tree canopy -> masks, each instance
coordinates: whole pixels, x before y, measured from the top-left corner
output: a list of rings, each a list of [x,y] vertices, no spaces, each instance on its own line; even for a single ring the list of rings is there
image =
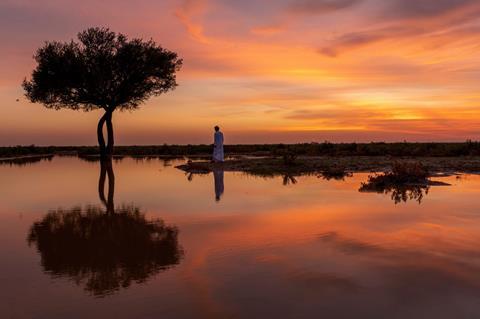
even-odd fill
[[[135,109],[150,97],[164,93],[176,87],[176,72],[182,67],[182,61],[175,52],[167,50],[156,44],[153,40],[129,39],[123,34],[113,32],[106,28],[90,28],[78,34],[78,42],[73,41],[67,42],[46,42],[44,46],[38,49],[34,57],[37,63],[37,67],[33,72],[30,80],[25,79],[23,83],[27,98],[31,101],[42,103],[47,107],[56,109],[67,108],[76,110],[81,109],[87,111],[102,108],[107,111]]]

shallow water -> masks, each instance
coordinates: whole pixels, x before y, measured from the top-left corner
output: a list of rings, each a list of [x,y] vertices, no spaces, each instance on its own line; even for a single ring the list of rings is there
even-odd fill
[[[369,174],[360,173],[341,181],[323,179],[316,176],[289,178],[260,178],[238,173],[218,172],[214,174],[188,176],[173,167],[179,162],[121,160],[113,163],[115,182],[109,193],[107,178],[103,201],[99,195],[100,164],[71,157],[55,157],[50,160],[24,165],[0,165],[0,315],[4,318],[281,318],[480,318],[480,176],[473,175],[435,178],[453,185],[429,188],[428,192],[399,194],[363,193],[358,190]]]

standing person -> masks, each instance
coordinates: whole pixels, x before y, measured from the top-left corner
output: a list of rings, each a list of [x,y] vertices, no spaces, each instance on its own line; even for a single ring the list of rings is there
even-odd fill
[[[224,149],[223,145],[224,141],[223,133],[220,130],[219,126],[215,126],[214,140],[213,161],[214,162],[224,162]]]

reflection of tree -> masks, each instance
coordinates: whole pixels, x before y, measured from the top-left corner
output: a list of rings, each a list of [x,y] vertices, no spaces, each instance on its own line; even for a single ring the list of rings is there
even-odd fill
[[[115,179],[112,162],[111,160],[101,160],[100,163],[100,172],[98,188],[99,197],[102,202],[105,206],[107,210],[107,212],[112,213],[114,212],[114,199]],[[108,177],[108,198],[105,197],[105,185],[106,177]]]
[[[368,182],[362,184],[359,190],[361,192],[374,192],[387,194],[391,194],[391,198],[396,204],[410,200],[416,200],[419,204],[428,193],[430,185],[450,185],[445,183],[433,181],[430,180],[428,171],[422,163],[418,162],[395,162],[392,166],[391,170],[382,174],[375,174],[368,177]]]
[[[368,183],[363,183],[359,191],[362,192],[374,192],[384,194],[391,194],[391,199],[397,204],[401,202],[406,202],[410,200],[414,200],[421,204],[423,199],[428,193],[429,189],[429,185],[383,185],[381,188],[377,185],[372,185]]]
[[[423,197],[427,195],[429,190],[429,186],[411,185],[413,186],[403,186],[390,189],[385,191],[391,191],[391,197],[396,204],[402,202],[400,201],[406,202],[409,200],[414,200],[421,204]]]
[[[320,177],[328,181],[333,180],[340,181],[344,181],[346,177],[351,177],[352,173],[348,172],[342,167],[338,167],[334,166],[324,170],[321,173],[318,177]]]
[[[296,179],[293,175],[287,173],[283,175],[283,185],[286,186],[290,184],[293,184],[291,185],[297,184],[297,180]]]
[[[28,237],[28,244],[34,244],[41,255],[43,269],[54,276],[68,277],[78,284],[84,286],[85,290],[97,296],[102,296],[112,293],[121,288],[127,288],[134,282],[140,283],[145,281],[150,277],[179,263],[184,253],[178,242],[178,229],[172,226],[168,226],[160,219],[148,221],[143,213],[136,207],[132,205],[114,209],[113,202],[113,172],[111,164],[103,163],[101,174],[99,187],[105,179],[105,175],[109,177],[109,190],[107,199],[103,194],[103,187],[99,191],[100,197],[106,208],[98,206],[91,206],[83,209],[79,207],[68,210],[58,210],[50,212],[40,221],[32,224]]]

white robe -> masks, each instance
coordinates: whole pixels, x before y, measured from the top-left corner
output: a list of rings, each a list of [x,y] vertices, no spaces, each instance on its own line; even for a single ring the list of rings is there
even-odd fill
[[[223,145],[224,141],[223,133],[219,131],[214,133],[214,145],[213,156],[213,160],[219,162],[223,162],[224,160],[224,149]]]

